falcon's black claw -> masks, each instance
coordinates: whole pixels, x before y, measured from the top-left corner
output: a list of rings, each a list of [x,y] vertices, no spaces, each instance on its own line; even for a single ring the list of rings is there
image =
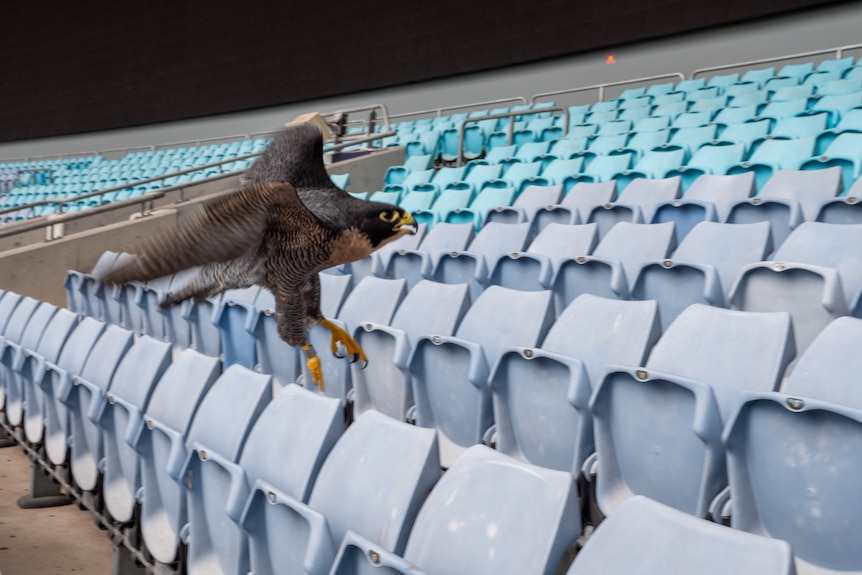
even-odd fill
[[[352,356],[352,360],[350,362],[351,364],[355,363],[359,360],[360,356],[358,353],[354,353]]]
[[[333,352],[334,357],[341,359],[345,358],[346,356],[336,351],[337,352]]]
[[[362,363],[362,369],[364,369],[366,368],[368,364],[368,360],[366,358]]]

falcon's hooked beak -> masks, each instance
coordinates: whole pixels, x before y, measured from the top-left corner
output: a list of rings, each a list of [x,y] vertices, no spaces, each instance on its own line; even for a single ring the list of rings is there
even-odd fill
[[[412,235],[417,233],[418,227],[416,222],[411,213],[405,212],[401,219],[393,226],[393,231],[399,232]]]

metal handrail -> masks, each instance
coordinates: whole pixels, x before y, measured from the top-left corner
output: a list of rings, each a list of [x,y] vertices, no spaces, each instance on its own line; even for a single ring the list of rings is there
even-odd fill
[[[58,216],[43,220],[35,219],[13,227],[0,226],[0,238],[3,238],[43,228],[50,228],[55,225],[135,205],[141,204],[141,215],[145,214],[144,204],[163,197],[172,191],[189,185],[185,184],[170,187],[155,191],[149,192],[139,197],[122,200],[88,208],[82,211],[62,213]],[[206,181],[218,179],[214,177]],[[203,183],[203,180],[195,183]],[[55,239],[51,237],[47,239]]]
[[[465,130],[470,123],[488,120],[504,118],[511,118],[508,124],[508,145],[512,144],[513,139],[515,116],[534,115],[552,112],[562,112],[564,116],[564,135],[568,134],[569,124],[569,112],[567,108],[563,107],[554,106],[545,108],[533,110],[516,111],[484,116],[463,122],[459,127],[459,140],[458,149],[457,166],[462,166],[464,161],[463,153],[464,143],[464,136]]]
[[[470,108],[480,107],[509,102],[518,101],[525,105],[528,103],[525,97],[517,96],[467,104],[449,106],[431,109],[396,114],[390,115],[390,118],[400,118],[419,115],[425,115],[434,113],[438,117],[442,117],[442,112]]]
[[[599,94],[598,101],[603,101],[604,97],[605,88],[624,85],[650,82],[656,80],[668,78],[678,78],[680,81],[685,79],[684,74],[677,72],[652,76],[605,83],[541,93],[536,94],[531,97],[530,103],[535,104],[541,98],[564,94],[575,93],[593,90],[598,90]]]
[[[106,194],[125,190],[140,185],[164,180],[171,177],[179,176],[218,166],[225,164],[252,158],[260,155],[260,151],[255,153],[249,154],[190,168],[171,173],[132,182],[102,190],[98,190],[69,198],[40,200],[27,205],[0,209],[0,215],[13,212],[27,208],[31,209],[43,205],[58,204],[59,212],[57,213],[62,213],[62,204],[67,203],[74,202]]]
[[[844,51],[862,48],[862,44],[855,44],[845,46],[781,56],[760,59],[749,61],[697,69],[689,76],[693,79],[700,74],[730,69],[749,67],[755,65],[807,58],[814,56],[826,54],[835,54],[835,58],[841,58]]]

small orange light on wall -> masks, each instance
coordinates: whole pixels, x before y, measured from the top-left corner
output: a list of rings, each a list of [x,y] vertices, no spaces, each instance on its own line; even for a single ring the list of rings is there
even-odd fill
[[[613,64],[616,62],[615,57],[615,53],[612,52],[607,54],[606,59],[606,64]]]

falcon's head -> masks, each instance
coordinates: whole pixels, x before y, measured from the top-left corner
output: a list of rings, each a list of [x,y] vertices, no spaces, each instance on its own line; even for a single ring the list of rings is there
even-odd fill
[[[372,246],[376,249],[388,242],[399,238],[404,234],[415,234],[417,230],[417,223],[410,213],[397,206],[375,202],[369,202],[368,209],[363,211],[357,228],[367,236]]]
[[[348,216],[351,221],[333,243],[329,261],[330,265],[337,265],[362,259],[386,244],[407,234],[411,235],[417,233],[417,223],[410,213],[397,206],[378,202],[361,201],[356,203]]]

